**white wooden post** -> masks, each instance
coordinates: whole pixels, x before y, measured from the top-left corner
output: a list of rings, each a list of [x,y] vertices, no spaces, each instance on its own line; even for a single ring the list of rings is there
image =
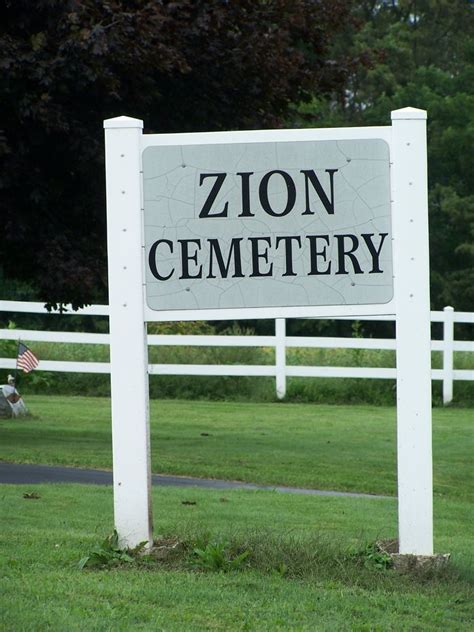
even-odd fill
[[[444,307],[443,336],[443,404],[448,404],[452,402],[453,398],[453,364],[454,342],[454,308],[450,306]]]
[[[431,391],[431,354],[428,226],[426,130],[426,111],[410,108],[392,111],[392,181],[394,194],[393,213],[394,257],[394,278],[396,302],[397,356],[397,419],[399,531],[399,550],[400,554],[433,555],[432,468]]]
[[[286,394],[286,348],[285,344],[286,340],[286,320],[283,318],[277,318],[275,321],[275,348],[276,370],[276,394],[278,399],[283,399]]]
[[[140,141],[143,125],[143,121],[127,117],[119,117],[104,121],[106,150],[107,231],[110,321],[110,342],[114,499],[115,526],[122,546],[133,547],[144,541],[151,545],[152,537],[150,492],[151,488],[149,420],[147,339],[144,314],[142,244],[141,162]]]

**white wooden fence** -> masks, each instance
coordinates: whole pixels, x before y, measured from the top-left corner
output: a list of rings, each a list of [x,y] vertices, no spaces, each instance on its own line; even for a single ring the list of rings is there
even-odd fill
[[[287,377],[396,379],[396,368],[308,366],[287,366],[286,361],[286,349],[298,347],[313,348],[374,349],[396,350],[396,339],[329,337],[299,337],[286,336],[286,319],[275,319],[275,336],[211,335],[148,335],[148,344],[152,346],[200,346],[239,347],[266,347],[275,348],[275,365],[209,365],[187,364],[149,364],[149,373],[153,375],[185,375],[266,376],[275,378],[277,397],[285,397]],[[431,311],[431,322],[443,322],[443,340],[432,340],[432,350],[443,352],[443,368],[432,370],[432,379],[443,381],[443,400],[446,405],[453,400],[453,381],[458,380],[474,380],[474,370],[454,370],[454,352],[474,352],[474,341],[456,341],[454,337],[455,323],[474,323],[474,312],[455,312],[452,307],[445,307],[443,311]],[[0,340],[21,340],[28,343],[36,341],[90,344],[109,344],[108,334],[10,329],[0,329]],[[81,362],[41,360],[38,370],[50,371],[88,373],[110,373],[109,362]],[[17,313],[59,313],[47,311],[42,303],[11,301],[0,301],[0,312]],[[108,316],[108,305],[94,305],[74,312],[69,306],[62,314],[75,315]],[[0,368],[14,369],[17,360],[10,358],[0,358]],[[394,320],[387,316],[364,316],[359,320]]]

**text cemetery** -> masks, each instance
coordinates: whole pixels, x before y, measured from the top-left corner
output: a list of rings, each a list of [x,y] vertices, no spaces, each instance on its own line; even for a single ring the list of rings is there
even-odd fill
[[[211,155],[205,146],[186,146],[178,152],[175,147],[148,148],[143,154],[145,228],[147,273],[147,301],[152,309],[232,308],[242,304],[243,294],[247,304],[258,307],[264,304],[311,305],[387,303],[392,297],[392,258],[388,146],[381,140],[286,143],[255,143],[251,145],[217,145]]]

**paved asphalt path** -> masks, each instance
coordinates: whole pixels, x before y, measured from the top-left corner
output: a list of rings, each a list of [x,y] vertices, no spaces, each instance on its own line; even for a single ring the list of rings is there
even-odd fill
[[[22,484],[57,483],[76,483],[100,485],[112,485],[112,472],[92,469],[83,469],[67,467],[24,464],[13,464],[0,462],[0,484]],[[154,485],[185,487],[197,487],[213,489],[241,489],[262,490],[321,496],[368,498],[388,498],[383,496],[358,493],[327,491],[292,487],[274,486],[265,486],[235,481],[232,481],[152,474],[152,480]]]

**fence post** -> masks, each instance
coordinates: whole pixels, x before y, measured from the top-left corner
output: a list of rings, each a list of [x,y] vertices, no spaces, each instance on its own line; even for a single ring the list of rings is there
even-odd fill
[[[453,373],[454,335],[454,308],[450,306],[446,306],[443,311],[444,312],[443,329],[443,404],[445,405],[451,403],[453,399]]]
[[[276,394],[278,399],[283,399],[286,394],[286,348],[285,344],[286,334],[286,320],[282,318],[275,319],[275,338],[276,374]]]
[[[148,372],[146,325],[144,315],[142,242],[141,165],[141,138],[143,121],[128,117],[119,117],[104,121],[106,161],[107,229],[110,323],[110,344],[114,509],[115,526],[122,546],[133,547],[144,541],[151,544],[152,539]]]
[[[393,211],[394,257],[394,279],[396,306],[397,366],[397,425],[399,550],[400,554],[433,555],[433,549],[431,377],[431,349],[429,275],[426,122],[426,111],[412,108],[392,111],[392,187],[394,192]]]

